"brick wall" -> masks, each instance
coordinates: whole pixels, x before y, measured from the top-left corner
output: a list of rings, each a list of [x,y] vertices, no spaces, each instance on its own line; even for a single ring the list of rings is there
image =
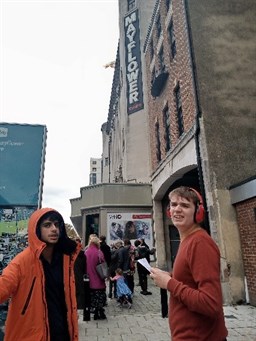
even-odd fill
[[[237,218],[240,231],[243,259],[245,274],[247,281],[248,288],[249,294],[250,304],[256,306],[256,198],[252,198],[254,199],[247,200],[240,203],[236,204]]]
[[[171,142],[172,148],[178,144],[180,136],[178,131],[177,114],[174,92],[178,83],[180,87],[182,104],[184,131],[185,134],[193,125],[195,120],[196,108],[192,74],[188,36],[185,13],[183,2],[172,0],[172,17],[173,27],[176,45],[176,55],[172,59],[171,48],[169,38],[168,27],[171,21],[167,19],[168,15],[165,1],[161,1],[159,11],[161,23],[163,40],[162,44],[164,52],[164,58],[165,70],[169,71],[169,76],[160,96],[153,98],[151,94],[152,68],[154,64],[156,72],[159,67],[159,40],[157,34],[156,23],[152,29],[152,34],[154,49],[154,57],[151,61],[149,46],[146,51],[147,83],[149,102],[149,117],[152,170],[155,171],[159,163],[156,156],[156,146],[155,123],[159,122],[162,161],[166,157],[165,142],[165,133],[163,121],[163,110],[167,104],[170,111]]]

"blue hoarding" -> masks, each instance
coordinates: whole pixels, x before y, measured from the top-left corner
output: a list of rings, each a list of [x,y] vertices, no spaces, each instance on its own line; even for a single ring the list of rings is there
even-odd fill
[[[32,206],[39,207],[41,203],[43,175],[44,169],[45,155],[46,137],[47,131],[46,126],[42,125],[16,124],[0,123],[0,206]]]

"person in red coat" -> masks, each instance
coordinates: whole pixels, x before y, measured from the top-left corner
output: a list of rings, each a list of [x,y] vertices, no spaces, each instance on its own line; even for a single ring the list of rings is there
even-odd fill
[[[166,272],[156,268],[151,268],[151,277],[157,286],[170,292],[169,319],[172,341],[180,341],[184,340],[197,341],[225,341],[228,333],[225,324],[223,309],[223,303],[220,279],[220,253],[216,244],[204,229],[198,224],[204,220],[204,210],[201,197],[199,193],[193,189],[188,187],[180,187],[175,189],[169,194],[170,206],[170,213],[173,223],[178,229],[180,236],[180,246],[174,264],[172,273]]]

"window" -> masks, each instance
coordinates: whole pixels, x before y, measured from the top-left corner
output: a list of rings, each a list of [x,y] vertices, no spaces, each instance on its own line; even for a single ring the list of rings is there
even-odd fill
[[[162,28],[161,29],[161,24],[160,15],[159,15],[156,22],[157,33],[158,39],[160,37]]]
[[[96,170],[98,169],[93,167],[92,170],[94,172],[98,171]]]
[[[171,0],[165,0],[166,6],[166,11],[168,12],[171,4]]]
[[[128,0],[128,11],[129,11],[135,7],[135,0]]]
[[[176,42],[175,38],[173,25],[173,21],[171,19],[171,22],[168,28],[169,38],[171,53],[172,58],[174,58],[176,54]]]
[[[184,130],[183,118],[182,105],[181,94],[180,90],[180,86],[178,85],[175,90],[175,98],[177,113],[177,118],[178,126],[179,136],[181,136],[183,134]]]
[[[98,163],[96,161],[92,161],[93,166],[94,165]]]
[[[161,148],[160,133],[160,129],[158,121],[155,125],[155,129],[156,145],[156,152],[157,162],[160,162],[162,157],[161,154]]]
[[[103,166],[108,166],[109,164],[109,158],[107,157],[105,157],[105,165]]]
[[[90,176],[90,185],[92,185],[97,184],[97,180],[96,173],[91,173]]]
[[[153,67],[151,74],[151,84],[154,82],[156,75],[155,67]]]
[[[162,46],[159,52],[159,67],[160,71],[163,71],[164,69],[165,64],[164,63],[164,53],[163,46]]]
[[[168,152],[171,148],[171,143],[170,126],[170,114],[168,105],[164,108],[163,113],[163,123],[165,132],[164,136],[165,142],[165,151]]]
[[[153,39],[151,39],[149,49],[150,47],[150,60],[151,62],[154,56],[154,46]]]

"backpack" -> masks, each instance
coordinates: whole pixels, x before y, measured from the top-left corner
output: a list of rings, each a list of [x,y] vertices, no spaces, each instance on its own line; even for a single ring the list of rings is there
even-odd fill
[[[142,258],[148,258],[149,252],[147,248],[148,247],[142,246],[141,245],[138,249],[139,256],[140,260]]]
[[[129,267],[130,271],[135,271],[135,249],[131,246],[129,249]]]

